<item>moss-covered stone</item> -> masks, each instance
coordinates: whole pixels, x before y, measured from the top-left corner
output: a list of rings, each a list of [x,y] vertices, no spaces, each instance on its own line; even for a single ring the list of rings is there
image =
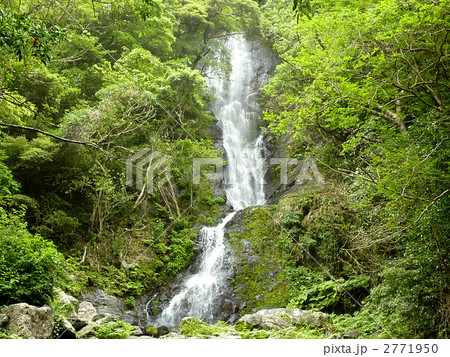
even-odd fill
[[[179,333],[186,337],[209,338],[225,335],[233,331],[227,324],[223,322],[219,322],[214,325],[209,325],[194,317],[187,317],[182,320],[179,327]]]
[[[276,246],[279,239],[278,229],[272,217],[276,206],[269,206],[255,208],[244,213],[241,226],[235,227],[230,231],[229,238],[230,245],[236,257],[234,283],[236,292],[243,307],[241,312],[246,313],[264,307],[285,307],[289,299],[289,292],[283,274],[283,254]]]
[[[145,333],[150,336],[155,337],[159,336],[158,335],[158,328],[156,326],[150,325],[146,325],[145,328]]]

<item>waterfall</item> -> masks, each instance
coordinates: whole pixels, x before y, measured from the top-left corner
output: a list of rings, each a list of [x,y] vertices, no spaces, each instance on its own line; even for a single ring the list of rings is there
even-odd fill
[[[253,125],[258,121],[259,109],[255,100],[257,94],[252,87],[253,77],[255,70],[248,42],[241,38],[233,37],[228,40],[228,45],[231,52],[231,63],[232,69],[229,84],[217,77],[213,77],[209,85],[218,99],[213,106],[213,112],[217,117],[223,133],[223,143],[228,161],[227,174],[225,178],[225,189],[228,202],[236,211],[251,206],[264,204],[265,200],[263,183],[264,171],[264,161],[262,153],[264,149],[262,134],[258,126]]]
[[[227,254],[228,250],[224,237],[225,226],[238,211],[250,206],[265,204],[265,199],[263,183],[264,165],[263,153],[264,149],[262,134],[257,121],[259,117],[259,107],[255,99],[259,88],[255,88],[255,63],[252,58],[250,45],[244,38],[235,36],[229,38],[226,44],[231,56],[231,74],[228,80],[213,74],[208,77],[208,88],[215,95],[216,99],[211,108],[217,119],[223,133],[223,144],[228,162],[224,182],[227,201],[235,211],[229,214],[215,227],[203,227],[200,232],[201,251],[197,257],[195,266],[191,266],[182,283],[181,289],[152,323],[159,326],[176,326],[184,317],[193,316],[211,324],[218,319],[217,310],[223,303],[222,293],[228,286],[233,270]]]

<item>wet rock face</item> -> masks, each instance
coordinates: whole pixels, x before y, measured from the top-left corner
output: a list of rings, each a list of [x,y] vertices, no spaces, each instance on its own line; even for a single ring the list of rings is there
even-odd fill
[[[283,273],[283,254],[276,246],[278,237],[266,222],[273,213],[271,206],[265,207],[251,207],[237,213],[228,226],[227,236],[233,255],[234,266],[233,289],[235,300],[238,306],[238,310],[233,317],[233,323],[245,313],[252,312],[262,308],[269,307],[285,306],[289,298],[289,293]]]
[[[278,204],[279,199],[295,187],[296,181],[296,175],[295,168],[292,164],[288,166],[288,174],[286,179],[286,183],[282,183],[279,177],[273,174],[271,168],[275,168],[276,165],[272,166],[268,166],[264,177],[265,187],[265,191],[267,199],[267,204]],[[266,151],[267,158],[276,158],[280,159],[289,157],[289,153],[290,149],[289,144],[292,138],[292,133],[287,133],[277,137],[273,137],[267,133],[265,137]],[[270,159],[266,160],[270,164]]]
[[[127,309],[124,300],[111,295],[100,289],[95,290],[86,292],[83,297],[84,302],[90,302],[95,309],[97,314],[108,314],[112,315],[121,316],[121,320],[128,323],[132,325],[138,325],[138,316],[136,311]],[[82,301],[79,307],[84,306]],[[85,318],[84,320],[91,321]]]
[[[275,68],[280,62],[278,56],[269,48],[263,44],[261,40],[254,40],[250,41],[251,47],[251,56],[254,58],[258,58],[254,71],[253,80],[251,84],[253,90],[260,92],[261,87],[268,83],[269,79],[273,76]]]

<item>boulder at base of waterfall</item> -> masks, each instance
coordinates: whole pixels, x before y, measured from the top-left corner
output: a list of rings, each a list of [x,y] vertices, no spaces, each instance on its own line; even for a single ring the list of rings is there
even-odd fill
[[[88,323],[88,324],[79,331],[78,332],[78,337],[82,339],[86,339],[95,337],[95,333],[98,328],[99,325],[95,323],[91,322]]]
[[[138,326],[133,326],[134,330],[133,334],[132,332],[130,336],[131,337],[139,337],[144,335],[144,333],[140,327]]]
[[[150,325],[146,325],[144,330],[146,335],[148,335],[152,337],[158,337],[158,327],[154,326],[149,324]]]
[[[108,314],[120,316],[122,320],[132,325],[138,325],[139,321],[136,310],[129,310],[126,305],[124,300],[109,294],[101,289],[95,289],[97,290],[88,291],[83,294],[83,300],[92,303],[98,313]]]
[[[25,338],[34,339],[45,339],[50,338],[54,327],[54,314],[50,307],[45,306],[40,308],[23,303],[18,303],[6,307],[0,310],[0,320],[7,321],[6,330],[12,333],[15,333]]]
[[[294,326],[294,327],[307,326],[314,329],[326,328],[330,321],[330,317],[326,314],[321,312],[308,311],[297,309],[273,308],[275,309],[263,309],[252,314],[245,315],[239,319],[236,325],[236,329],[249,329],[280,330]]]
[[[86,301],[82,301],[79,305],[79,307],[77,313],[79,319],[82,320],[89,322],[97,315],[97,312],[95,308],[92,303]]]
[[[159,337],[169,334],[170,332],[168,328],[169,327],[164,326],[160,326],[159,328],[158,326],[158,337]]]

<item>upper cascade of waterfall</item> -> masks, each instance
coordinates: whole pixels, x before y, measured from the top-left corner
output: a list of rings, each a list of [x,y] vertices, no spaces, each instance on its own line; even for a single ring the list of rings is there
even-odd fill
[[[251,45],[242,37],[234,36],[229,39],[226,45],[230,53],[231,63],[231,74],[229,80],[214,75],[208,78],[208,86],[217,99],[212,107],[214,113],[222,130],[223,136],[223,143],[228,163],[225,178],[225,190],[228,201],[236,211],[250,206],[261,205],[265,203],[265,197],[263,181],[264,175],[264,144],[262,134],[258,124],[260,113],[260,109],[256,100],[259,88],[254,88],[254,79],[257,65],[251,55]]]

